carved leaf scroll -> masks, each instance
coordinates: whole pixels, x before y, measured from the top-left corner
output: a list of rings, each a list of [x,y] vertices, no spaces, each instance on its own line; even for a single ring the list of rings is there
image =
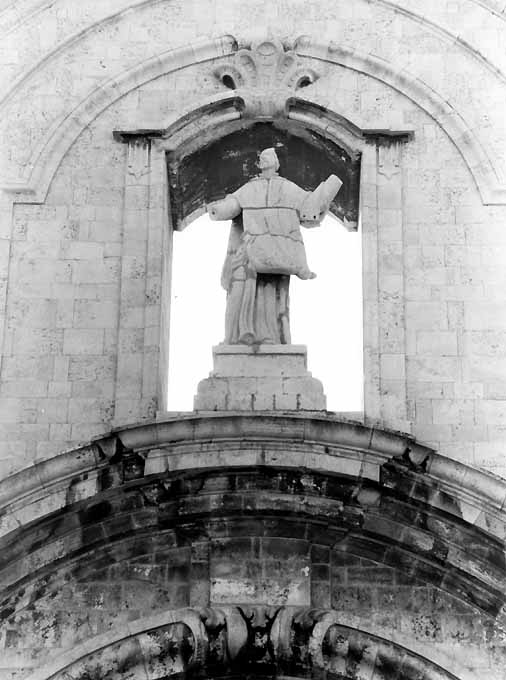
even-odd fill
[[[231,59],[214,70],[214,75],[223,85],[237,92],[244,102],[244,116],[266,120],[287,116],[287,103],[297,90],[310,85],[318,79],[319,75],[315,70],[307,66],[297,52],[297,46],[304,43],[305,38],[298,38],[293,49],[286,49],[278,40],[266,40],[252,44],[250,48],[239,50]]]

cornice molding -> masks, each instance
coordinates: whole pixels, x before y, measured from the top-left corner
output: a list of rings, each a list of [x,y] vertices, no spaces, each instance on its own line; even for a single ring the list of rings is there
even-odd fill
[[[224,414],[179,414],[161,421],[119,429],[95,440],[91,444],[67,451],[51,459],[36,464],[0,481],[0,506],[4,519],[1,535],[44,515],[49,504],[53,511],[65,507],[67,486],[72,479],[104,469],[122,452],[142,463],[142,475],[160,474],[177,469],[205,470],[214,467],[261,465],[279,465],[274,456],[267,460],[260,445],[245,457],[237,456],[237,441],[269,442],[292,446],[293,452],[283,458],[283,465],[353,475],[378,482],[381,465],[391,462],[399,464],[415,479],[425,480],[437,490],[425,501],[437,508],[441,507],[503,541],[506,516],[506,480],[494,476],[439,455],[433,450],[416,442],[410,435],[341,420],[332,415],[256,413],[233,412]],[[456,506],[447,508],[440,491],[455,499]],[[214,443],[216,451],[208,450],[205,455],[197,455],[202,445]],[[330,450],[326,454],[312,452],[313,444]],[[10,514],[13,524],[6,523],[5,517]]]

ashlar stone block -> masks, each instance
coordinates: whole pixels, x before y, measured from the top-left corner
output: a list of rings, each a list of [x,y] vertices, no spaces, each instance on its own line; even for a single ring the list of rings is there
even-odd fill
[[[301,346],[265,345],[257,348],[244,345],[226,345],[213,349],[214,368],[212,375],[218,377],[264,377],[291,376],[296,377],[303,376],[307,371],[306,350]],[[286,351],[284,347],[293,347],[293,351]]]

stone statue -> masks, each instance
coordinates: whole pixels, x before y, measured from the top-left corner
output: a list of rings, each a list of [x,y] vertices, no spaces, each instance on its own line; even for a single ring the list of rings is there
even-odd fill
[[[209,206],[208,211],[212,220],[233,219],[221,281],[227,293],[225,328],[225,344],[290,344],[289,313],[289,275],[295,275],[302,279],[310,279],[315,277],[308,267],[300,226],[311,227],[318,226],[343,183],[333,174],[312,192],[308,192],[278,175],[279,163],[275,150],[270,148],[262,151],[259,157],[260,174],[224,199]]]

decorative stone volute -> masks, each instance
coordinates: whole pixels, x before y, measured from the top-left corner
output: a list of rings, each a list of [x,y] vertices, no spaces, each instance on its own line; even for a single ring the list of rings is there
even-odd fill
[[[269,39],[253,43],[250,48],[241,49],[228,61],[215,69],[214,74],[225,86],[237,92],[244,102],[243,116],[262,120],[270,120],[287,115],[287,102],[296,91],[313,83],[319,78],[319,74],[305,64],[297,53],[297,46],[305,44],[307,38],[302,37],[295,40],[294,49],[287,49],[277,39]]]

